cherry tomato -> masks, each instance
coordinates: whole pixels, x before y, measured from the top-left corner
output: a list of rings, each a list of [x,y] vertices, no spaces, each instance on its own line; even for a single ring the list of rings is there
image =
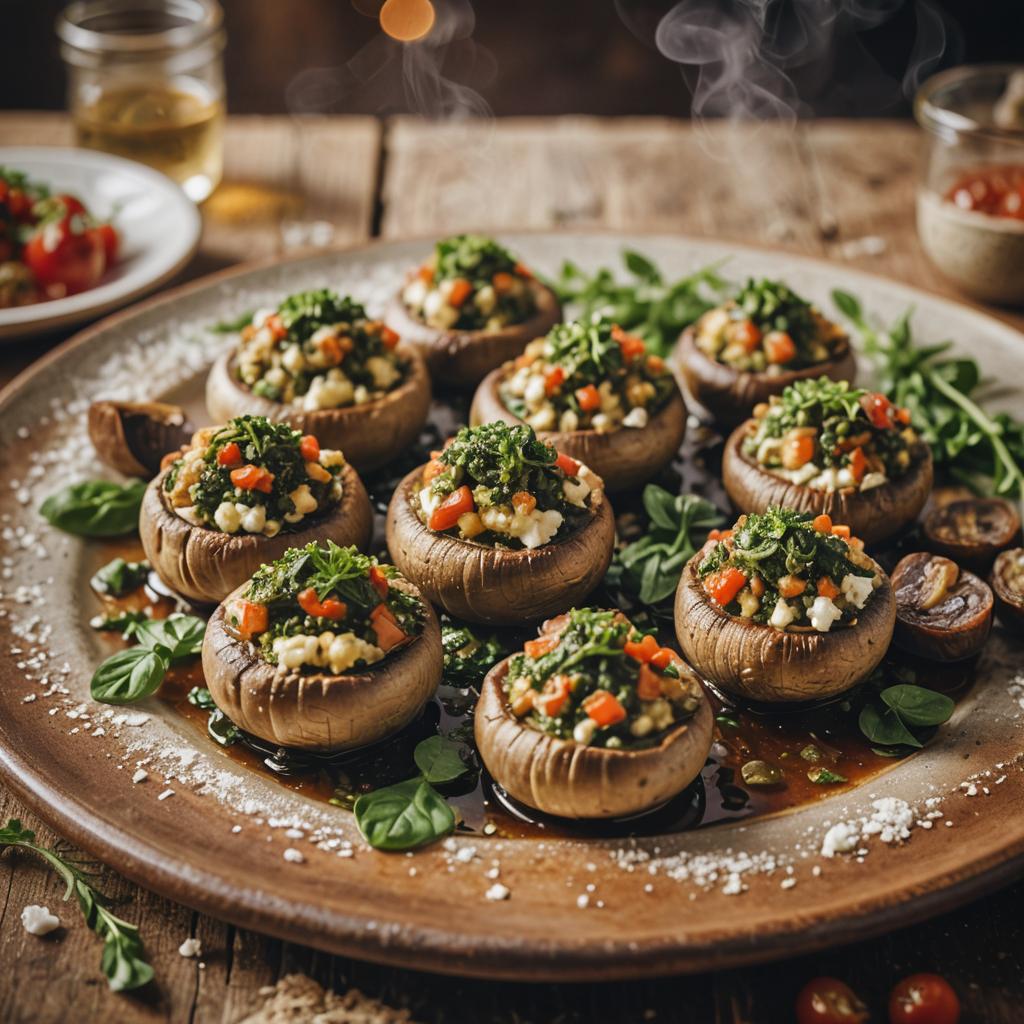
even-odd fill
[[[960,1018],[960,1002],[954,990],[943,977],[933,974],[923,973],[910,976],[900,981],[894,988],[890,996],[888,1011],[890,1024],[957,1024]]]
[[[102,241],[104,249],[106,267],[108,268],[114,265],[117,259],[119,247],[119,236],[116,230],[110,223],[98,225],[93,230]]]
[[[13,219],[20,222],[26,222],[32,220],[32,201],[26,193],[16,188],[10,188],[6,197],[6,203],[10,214]]]
[[[867,1009],[849,986],[839,979],[828,977],[819,977],[807,983],[798,995],[795,1008],[797,1024],[863,1024],[870,1018]]]
[[[75,232],[71,223],[72,217],[47,224],[33,234],[25,246],[21,256],[44,291],[74,294],[94,286],[104,272],[105,262],[103,242],[93,231]]]
[[[66,215],[69,216],[76,214],[86,214],[86,209],[83,203],[77,197],[67,194],[59,194],[53,198],[63,205]]]

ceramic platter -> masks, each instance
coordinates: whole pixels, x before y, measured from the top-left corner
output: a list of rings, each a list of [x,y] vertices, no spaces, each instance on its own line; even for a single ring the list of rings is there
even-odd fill
[[[201,417],[204,372],[226,339],[207,326],[297,290],[325,285],[352,292],[376,310],[429,245],[423,241],[389,243],[222,274],[144,303],[95,326],[39,362],[0,397],[2,560],[0,628],[0,771],[6,784],[53,827],[136,882],[205,912],[247,927],[355,957],[448,973],[539,980],[648,976],[767,959],[862,938],[945,910],[1018,877],[1024,862],[1024,647],[997,627],[954,718],[925,750],[852,787],[789,811],[664,834],[566,835],[561,830],[466,832],[407,856],[373,852],[361,841],[350,814],[228,754],[164,700],[122,710],[89,702],[91,670],[111,649],[87,622],[98,609],[87,579],[111,549],[51,531],[35,512],[44,495],[73,478],[98,475],[83,423],[91,399],[171,397]],[[724,257],[728,276],[765,275],[782,278],[833,314],[829,291],[840,284],[886,321],[913,304],[916,338],[929,342],[952,338],[994,379],[1024,387],[1024,338],[992,319],[945,300],[825,262],[683,238],[564,234],[503,237],[530,265],[550,274],[568,256],[586,267],[617,264],[623,246],[637,248],[677,276]],[[840,821],[851,821],[860,838],[850,854],[822,857],[823,836]],[[1021,393],[1004,389],[991,406],[1020,410]],[[508,891],[506,899],[486,898],[497,878]]]

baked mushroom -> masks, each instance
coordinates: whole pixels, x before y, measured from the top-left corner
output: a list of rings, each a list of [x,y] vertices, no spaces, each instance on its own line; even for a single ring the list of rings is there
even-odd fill
[[[1024,633],[1024,548],[1015,548],[1000,553],[995,560],[990,578],[990,585],[994,593],[996,614],[1007,629],[1015,633]]]
[[[197,604],[216,604],[252,575],[262,563],[281,557],[289,547],[326,539],[365,548],[372,536],[372,510],[362,482],[339,450],[321,448],[315,437],[261,417],[243,416],[230,421],[226,426],[204,428],[194,435],[191,446],[168,457],[167,465],[148,487],[143,498],[139,528],[143,547],[154,570],[168,587]]]
[[[764,513],[741,516],[732,530],[713,531],[706,545],[685,566],[676,595],[675,628],[684,657],[705,678],[724,691],[748,699],[770,702],[806,701],[839,694],[866,678],[882,659],[892,638],[896,609],[892,588],[882,568],[863,552],[862,542],[849,538],[849,527],[833,524],[828,516],[772,507]]]
[[[104,400],[93,402],[88,409],[88,433],[97,455],[104,464],[127,476],[149,479],[159,471],[163,456],[185,445],[195,429],[182,408],[162,402],[121,402]]]
[[[695,674],[671,649],[660,647],[653,635],[641,636],[621,612],[580,608],[546,626],[537,640],[527,641],[522,652],[500,662],[485,676],[475,713],[474,730],[479,754],[494,780],[515,800],[546,813],[568,818],[598,819],[631,815],[653,808],[682,791],[702,770],[711,747],[713,718],[709,702]]]
[[[846,333],[781,282],[749,279],[733,300],[705,314],[681,334],[673,360],[691,396],[720,424],[731,427],[745,420],[755,406],[799,380],[826,376],[832,379],[852,381],[857,371],[854,356]]]
[[[918,552],[903,557],[893,571],[892,580],[897,612],[894,642],[901,649],[923,658],[939,661],[956,661],[975,656],[984,645],[991,630],[994,605],[992,590],[983,580],[945,557],[926,552]]]
[[[558,324],[543,338],[532,340],[520,357],[487,375],[476,391],[470,414],[471,425],[500,420],[513,424],[526,422],[558,450],[585,464],[602,478],[608,491],[630,490],[654,477],[677,453],[686,431],[686,407],[675,380],[659,356],[648,355],[643,341],[606,322]]]
[[[922,530],[926,545],[930,550],[977,572],[987,572],[997,555],[1020,538],[1021,522],[1018,512],[1010,502],[996,498],[972,498],[952,501],[936,508],[923,519]]]
[[[584,466],[537,439],[531,427],[497,422],[461,430],[442,452],[435,452],[430,463],[407,474],[394,492],[387,512],[387,544],[393,563],[433,601],[455,617],[475,622],[512,625],[535,621],[578,604],[598,585],[610,563],[614,541],[614,519],[599,478]]]
[[[733,431],[725,446],[722,469],[723,483],[734,505],[742,512],[762,512],[772,505],[828,515],[847,526],[869,545],[898,534],[914,522],[927,501],[933,478],[931,452],[912,428],[908,411],[893,406],[884,395],[854,388],[824,377],[795,383],[756,408],[754,417]]]
[[[399,293],[390,301],[385,317],[389,326],[421,352],[437,385],[466,391],[476,386],[487,373],[520,354],[529,341],[542,335],[561,320],[561,307],[555,294],[532,275],[528,269],[494,240],[480,235],[458,235],[438,241],[430,258],[409,274]]]
[[[371,744],[393,734],[415,719],[436,689],[444,668],[439,625],[433,610],[415,588],[389,567],[350,548],[329,541],[292,548],[261,568],[217,607],[207,626],[202,653],[203,672],[215,703],[239,729],[281,746],[328,752],[347,750]]]
[[[399,335],[380,321],[369,319],[363,307],[351,299],[325,289],[289,295],[276,310],[260,310],[242,331],[238,347],[219,356],[207,378],[206,403],[211,416],[219,423],[247,413],[290,424],[301,432],[317,436],[323,444],[344,450],[349,461],[362,473],[375,468],[397,456],[416,439],[426,419],[431,399],[429,376],[416,348],[400,342]]]

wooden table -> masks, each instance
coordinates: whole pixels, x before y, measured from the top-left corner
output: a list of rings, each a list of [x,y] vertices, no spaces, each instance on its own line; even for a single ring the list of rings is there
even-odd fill
[[[284,252],[289,219],[329,223],[332,244],[470,229],[581,227],[667,231],[765,244],[838,260],[945,294],[955,294],[928,265],[915,238],[912,209],[921,140],[913,126],[900,122],[825,122],[787,131],[770,127],[716,125],[704,130],[668,120],[518,119],[485,124],[441,125],[401,119],[384,124],[368,118],[334,118],[298,124],[282,118],[233,118],[228,121],[226,185],[204,206],[204,241],[188,277],[243,260]],[[101,874],[101,889],[124,902],[124,916],[140,922],[157,981],[139,995],[113,996],[98,969],[100,946],[70,906],[59,910],[67,926],[54,941],[32,937],[20,928],[20,909],[31,902],[59,906],[61,889],[52,874],[27,857],[7,855],[0,859],[0,1021],[13,1022],[234,1022],[262,1002],[257,990],[288,972],[303,971],[338,991],[354,986],[427,1022],[722,1022],[758,1024],[790,1019],[793,996],[807,980],[822,973],[843,977],[871,1002],[880,1021],[887,991],[898,978],[918,970],[937,971],[953,982],[965,1004],[964,1022],[1019,1022],[1024,994],[1024,884],[934,921],[871,942],[774,965],[627,985],[517,986],[437,977],[350,961],[240,930],[141,890],[108,870]],[[67,144],[69,123],[60,115],[1,114],[0,141],[5,144]],[[0,350],[0,383],[5,383],[55,340]],[[0,820],[19,815],[49,843],[57,838],[0,789]],[[204,967],[179,955],[177,946],[191,934],[202,940]],[[867,256],[860,240],[883,239],[884,251]],[[1023,330],[1024,316],[990,311]]]

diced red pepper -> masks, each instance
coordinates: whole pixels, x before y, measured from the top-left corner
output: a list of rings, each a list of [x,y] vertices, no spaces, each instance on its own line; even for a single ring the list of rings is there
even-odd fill
[[[627,656],[631,657],[640,662],[645,663],[649,661],[660,648],[656,639],[653,635],[647,634],[639,641],[627,641],[624,647],[624,651]]]
[[[398,344],[400,340],[400,336],[397,332],[383,324],[380,329],[380,334],[381,340],[385,347],[389,349],[394,349]]]
[[[536,639],[526,641],[524,644],[524,652],[526,656],[535,659],[539,658],[548,653],[556,647],[558,643],[558,636],[549,635],[540,637]]]
[[[859,483],[863,478],[866,472],[867,460],[864,452],[861,447],[856,447],[850,452],[849,463],[850,472],[855,482]]]
[[[262,467],[249,464],[237,469],[233,469],[230,474],[231,483],[242,490],[257,490],[263,493],[271,494],[274,478],[274,474]]]
[[[556,366],[549,371],[545,376],[545,392],[549,397],[558,391],[565,379],[565,373],[561,366]]]
[[[817,591],[818,595],[833,600],[839,595],[840,589],[830,577],[824,576],[817,581]]]
[[[738,342],[748,353],[754,351],[761,340],[762,332],[753,321],[748,319],[737,323],[732,329],[728,336],[732,340]]]
[[[386,597],[389,590],[389,581],[381,569],[377,566],[371,566],[369,573],[369,579],[371,584],[377,592],[382,598]]]
[[[316,462],[320,459],[321,449],[318,440],[314,435],[304,435],[301,439],[299,447],[300,453],[305,461],[310,462]]]
[[[705,589],[713,601],[723,607],[732,602],[745,585],[748,577],[740,570],[730,565],[710,575],[704,583]]]
[[[646,346],[642,339],[625,331],[616,324],[612,329],[612,337],[619,345],[624,362],[628,364],[641,357],[646,353]]]
[[[424,264],[417,269],[416,276],[426,284],[428,285],[432,283],[434,279],[435,271],[433,267],[428,264]]]
[[[830,533],[833,525],[831,518],[828,514],[823,513],[816,516],[812,521],[812,526],[814,530],[824,533]]]
[[[516,283],[514,275],[507,272],[498,272],[492,276],[492,285],[496,293],[500,295],[506,294],[512,290]]]
[[[557,675],[547,680],[543,689],[534,699],[534,706],[548,717],[554,717],[558,715],[568,700],[571,688],[571,678],[565,675]]]
[[[647,664],[641,664],[637,684],[637,693],[640,700],[649,701],[661,698],[661,677]]]
[[[423,478],[424,483],[428,483],[445,471],[447,467],[442,463],[438,459],[434,458],[424,467]]]
[[[588,716],[601,727],[611,726],[624,720],[627,714],[625,709],[616,697],[607,690],[598,690],[587,697],[583,703],[583,707]]]
[[[784,364],[790,362],[797,354],[796,344],[788,333],[779,331],[772,331],[764,338],[764,346],[767,362],[774,364]]]
[[[468,299],[473,292],[473,285],[469,280],[462,278],[458,278],[453,283],[448,297],[448,301],[451,306],[458,308],[462,306]]]
[[[474,510],[474,502],[472,493],[468,485],[463,485],[444,499],[431,515],[428,523],[429,529],[441,532],[455,526],[462,515]]]
[[[529,268],[520,262],[517,262],[514,268],[514,272],[519,276],[528,279],[532,279],[533,275]]]
[[[315,589],[311,587],[300,592],[296,597],[301,609],[311,616],[337,620],[344,619],[347,614],[347,605],[338,599],[329,597],[321,602]]]
[[[576,477],[580,469],[580,463],[568,455],[563,453],[559,453],[554,464],[562,469],[568,477]]]
[[[405,641],[407,636],[398,624],[393,614],[386,604],[380,603],[370,614],[370,621],[377,638],[377,645],[386,652],[392,649]]]
[[[663,672],[675,659],[675,654],[671,649],[662,647],[650,658],[650,663]]]
[[[278,315],[274,314],[267,319],[265,325],[271,332],[275,340],[279,340],[287,337],[288,332]]]
[[[515,511],[523,515],[528,515],[536,508],[537,502],[536,498],[531,494],[525,491],[519,491],[512,495],[511,501]]]
[[[849,540],[851,536],[851,529],[849,525],[841,524],[836,524],[831,527],[831,534],[847,540]]]
[[[267,606],[262,604],[240,599],[236,607],[236,612],[238,620],[237,631],[244,640],[267,630],[269,623],[269,615]]]
[[[576,390],[575,395],[580,407],[583,411],[592,411],[600,407],[601,403],[601,397],[597,388],[591,384]]]
[[[238,444],[234,442],[230,442],[218,451],[216,463],[221,467],[231,467],[238,466],[242,461],[242,453]]]
[[[860,403],[873,426],[880,429],[888,429],[893,427],[894,408],[888,398],[880,393],[869,393],[860,398]]]

